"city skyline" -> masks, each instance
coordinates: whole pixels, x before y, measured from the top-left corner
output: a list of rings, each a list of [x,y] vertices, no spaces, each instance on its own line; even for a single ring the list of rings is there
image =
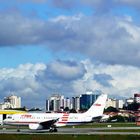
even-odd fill
[[[97,91],[87,91],[86,93],[75,96],[70,97],[62,95],[63,94],[57,93],[53,94],[45,100],[44,99],[45,104],[45,108],[43,105],[42,108],[40,108],[38,106],[34,106],[28,107],[25,104],[21,103],[22,98],[17,96],[13,94],[12,94],[9,96],[4,98],[2,102],[0,102],[0,109],[8,109],[12,108],[17,109],[25,108],[28,110],[32,109],[30,110],[36,109],[50,111],[58,112],[63,111],[67,108],[70,110],[73,109],[77,111],[77,112],[87,110],[97,99],[99,95],[104,94],[104,93]],[[106,103],[105,109],[107,109],[109,107],[113,107],[117,109],[122,109],[126,107],[131,104],[136,103],[140,103],[140,93],[136,93],[132,95],[134,96],[132,97],[131,97],[123,99],[115,98],[108,96]]]
[[[99,90],[111,96],[125,98],[133,96],[134,93],[140,93],[140,46],[140,21],[139,17],[140,9],[140,0],[110,0],[109,2],[104,0],[24,0],[7,0],[1,1],[0,10],[0,101],[2,101],[5,96],[9,96],[9,91],[14,92],[23,99],[23,103],[30,107],[31,106],[44,106],[43,100],[50,96],[51,94],[56,92],[61,93],[68,97],[85,93],[88,90]]]

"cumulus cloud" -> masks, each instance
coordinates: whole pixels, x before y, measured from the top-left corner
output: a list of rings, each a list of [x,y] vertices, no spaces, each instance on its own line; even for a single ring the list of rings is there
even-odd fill
[[[72,84],[75,81],[83,78],[86,72],[86,70],[83,64],[73,61],[62,61],[58,60],[54,62],[47,65],[47,69],[44,71],[40,71],[40,72],[36,77],[37,81],[41,81],[44,86],[51,92],[55,92],[54,91],[62,93],[67,94],[71,93],[73,91]]]
[[[37,63],[39,64],[28,64],[20,65],[16,68],[6,68],[0,69],[0,87],[1,99],[6,96],[7,96],[13,92],[17,95],[22,97],[23,105],[31,105],[30,103],[30,99],[37,100],[37,99],[40,95],[41,98],[40,93],[44,94],[43,93],[43,91],[41,85],[35,81],[35,75],[41,70],[42,70],[46,69],[46,65],[42,63]],[[40,102],[37,103],[40,104]],[[33,105],[35,105],[34,103]]]
[[[139,66],[140,52],[139,43],[140,33],[140,29],[139,25],[136,25],[134,21],[127,16],[122,17],[106,16],[90,16],[88,17],[83,15],[67,16],[60,16],[46,21],[37,19],[31,19],[23,17],[17,14],[18,15],[0,15],[0,47],[9,46],[13,47],[20,45],[44,45],[48,47],[54,51],[52,52],[70,52],[76,54],[80,54],[86,57],[99,61],[106,63],[113,64],[132,65]]]
[[[11,94],[12,91],[14,94],[22,97],[22,105],[25,106],[30,107],[34,106],[45,107],[45,99],[49,97],[53,93],[59,93],[69,97],[78,95],[83,94],[88,90],[99,90],[112,96],[126,97],[133,96],[134,93],[140,91],[140,82],[139,84],[140,78],[140,68],[132,66],[113,65],[99,64],[92,63],[90,60],[84,60],[80,62],[72,61],[67,61],[57,60],[47,64],[40,63],[36,64],[27,64],[21,65],[16,68],[11,68],[0,69],[0,87],[1,99]]]
[[[77,79],[83,77],[86,71],[83,64],[81,63],[77,63],[74,61],[55,61],[55,62],[49,65],[48,64],[47,74],[49,78],[54,79],[52,78],[56,79],[60,79],[61,78],[63,80],[70,80]]]
[[[65,28],[64,26],[58,23],[58,24],[49,21],[45,21],[37,19],[30,19],[22,16],[18,14],[11,15],[7,15],[1,14],[0,17],[0,33],[1,31],[0,38],[0,46],[11,46],[24,45],[28,45],[32,44],[36,45],[40,44],[47,43],[55,41],[63,40],[64,38],[68,38],[71,36],[73,36],[73,31]]]
[[[108,87],[113,86],[108,82],[113,79],[112,78],[110,75],[106,74],[102,73],[104,74],[96,74],[94,75],[94,79],[102,85],[107,87],[108,85]]]
[[[51,63],[46,65],[46,64],[41,63],[33,64],[24,64],[20,65],[16,68],[9,68],[0,69],[0,85],[1,99],[5,96],[7,96],[13,92],[17,95],[22,97],[23,105],[27,105],[29,106],[33,105],[42,106],[45,104],[45,99],[51,94],[55,92],[61,92],[59,93],[69,94],[73,91],[72,86],[73,81],[75,81],[82,78],[86,72],[86,71],[83,64],[72,61],[62,61],[58,60],[56,61]]]
[[[130,66],[114,65],[98,64],[94,64],[87,60],[86,60],[83,62],[87,68],[86,80],[84,82],[86,81],[87,82],[83,85],[87,85],[88,89],[97,90],[97,89],[109,94],[110,95],[124,97],[133,96],[134,93],[140,91],[140,86],[138,80],[139,82],[140,69],[137,67]],[[93,76],[94,78],[97,74],[99,77],[98,79],[94,79],[90,78]],[[104,84],[101,82],[106,82],[109,81],[109,83],[111,86],[106,85],[108,84]],[[103,78],[105,74],[105,81],[102,77],[100,80],[100,74]]]

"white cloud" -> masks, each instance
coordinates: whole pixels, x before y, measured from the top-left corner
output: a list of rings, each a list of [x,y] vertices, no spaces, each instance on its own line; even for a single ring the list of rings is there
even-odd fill
[[[34,45],[42,47],[38,45],[44,45],[53,51],[53,52],[58,54],[64,52],[74,54],[76,55],[79,54],[82,56],[90,58],[92,60],[97,60],[103,63],[114,64],[131,65],[136,66],[140,66],[139,62],[140,56],[140,49],[139,45],[140,41],[140,26],[133,21],[131,16],[123,16],[121,17],[106,15],[97,16],[99,15],[85,16],[80,14],[78,15],[70,16],[66,16],[62,15],[47,21],[39,19],[33,19],[31,20],[20,15],[0,15],[1,19],[0,26],[0,46],[2,47],[6,46],[17,47],[21,45]]]
[[[38,71],[46,69],[46,65],[42,63],[38,63],[34,65],[35,64],[28,63],[27,64],[23,64],[19,65],[16,69],[12,68],[6,69],[8,68],[4,68],[0,69],[0,74],[1,74],[0,78],[1,80],[5,80],[9,78],[21,78],[30,77],[34,77],[37,73]]]
[[[21,96],[22,98],[23,105],[30,106],[39,106],[44,107],[45,99],[51,94],[57,92],[65,95],[70,97],[71,96],[83,94],[87,90],[100,90],[110,95],[124,97],[133,96],[134,92],[140,91],[140,68],[132,66],[114,65],[110,65],[99,63],[93,63],[89,60],[84,60],[80,62],[68,61],[62,61],[54,61],[47,65],[42,63],[34,64],[23,64],[15,68],[9,69],[11,68],[0,69],[0,86],[1,100],[5,96],[10,95],[9,91],[13,92],[17,95]],[[54,74],[51,77],[50,74]]]
[[[103,91],[108,92],[108,93],[116,96],[118,95],[122,96],[126,96],[126,97],[131,95],[132,97],[134,93],[133,91],[139,91],[140,89],[140,83],[138,82],[140,79],[140,69],[136,67],[131,66],[115,65],[107,65],[103,64],[95,65],[88,62],[90,61],[86,61],[84,62],[93,66],[93,71],[91,71],[89,72],[94,74],[93,75],[97,74],[101,74],[104,73],[111,76],[112,78],[113,79],[109,82],[112,84],[112,87],[104,87],[100,85],[99,87],[97,84],[97,88],[101,88]],[[95,86],[96,88],[96,84],[92,86]]]

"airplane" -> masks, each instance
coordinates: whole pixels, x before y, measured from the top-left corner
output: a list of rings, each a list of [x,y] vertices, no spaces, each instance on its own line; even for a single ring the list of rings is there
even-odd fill
[[[51,132],[57,132],[57,128],[59,127],[71,125],[73,126],[87,123],[91,123],[96,118],[102,117],[105,105],[106,105],[107,95],[105,94],[101,94],[97,99],[87,111],[83,113],[34,113],[16,114],[10,115],[4,120],[4,124],[7,125],[25,126],[27,126],[32,130],[47,130],[47,129]]]

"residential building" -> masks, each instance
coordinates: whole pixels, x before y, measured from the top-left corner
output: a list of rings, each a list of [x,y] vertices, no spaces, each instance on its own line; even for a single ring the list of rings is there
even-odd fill
[[[46,110],[49,111],[61,111],[59,110],[64,109],[64,96],[62,96],[58,94],[53,94],[50,98],[46,100]]]
[[[13,108],[13,106],[8,102],[4,102],[6,103],[0,103],[0,110],[3,110],[7,108]]]
[[[122,109],[124,106],[124,101],[122,100],[116,100],[116,108],[118,109]]]
[[[81,110],[80,109],[80,97],[72,97],[72,102],[71,100],[72,107],[71,108],[76,110],[77,111]]]
[[[140,93],[136,93],[135,95],[134,93],[134,102],[139,103],[140,103]]]
[[[127,106],[133,103],[134,102],[134,98],[129,98],[125,100],[125,106]]]
[[[12,95],[4,98],[4,102],[2,103],[0,103],[0,109],[13,108],[21,108],[21,97],[15,96],[16,95]]]
[[[117,103],[116,99],[108,98],[106,102],[106,104],[105,108],[112,107],[116,108],[116,103],[117,105],[116,101]]]
[[[68,97],[64,99],[64,110],[67,106],[70,110],[71,108],[71,102],[70,97],[69,99]]]
[[[16,95],[12,95],[4,98],[4,103],[10,103],[12,108],[21,108],[21,97],[15,96]]]

